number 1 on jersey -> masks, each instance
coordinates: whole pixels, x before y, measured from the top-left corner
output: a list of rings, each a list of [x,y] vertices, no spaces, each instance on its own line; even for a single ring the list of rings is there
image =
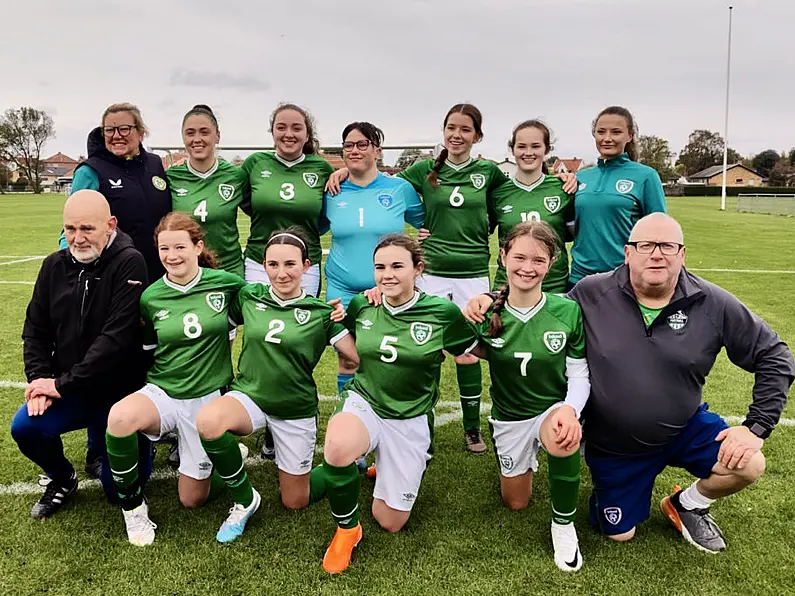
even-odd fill
[[[360,227],[364,227],[364,208],[359,208],[359,225]]]

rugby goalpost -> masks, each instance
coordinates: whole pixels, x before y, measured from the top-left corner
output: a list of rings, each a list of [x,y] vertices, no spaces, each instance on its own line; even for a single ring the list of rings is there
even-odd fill
[[[742,193],[738,194],[737,212],[795,216],[795,188],[792,193],[781,194],[775,193]]]

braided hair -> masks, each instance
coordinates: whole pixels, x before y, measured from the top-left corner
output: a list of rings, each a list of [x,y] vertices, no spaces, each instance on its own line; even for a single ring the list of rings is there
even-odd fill
[[[527,236],[535,240],[545,248],[550,259],[553,263],[559,256],[560,252],[558,235],[550,225],[543,221],[534,221],[519,223],[511,230],[501,250],[503,258],[507,256],[518,238]],[[501,334],[503,327],[500,314],[504,308],[509,295],[510,286],[507,281],[500,290],[492,308],[492,312],[486,337],[496,338]]]

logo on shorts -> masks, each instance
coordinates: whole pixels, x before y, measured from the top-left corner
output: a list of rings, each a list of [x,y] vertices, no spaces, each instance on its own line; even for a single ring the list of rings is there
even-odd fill
[[[311,460],[304,460],[300,462],[300,467],[303,468],[308,468],[311,464]]]
[[[272,172],[266,169],[266,170],[261,171],[261,178],[262,178],[266,179],[271,177],[272,173]]]
[[[558,353],[566,346],[566,333],[561,331],[549,331],[544,333],[543,338],[544,345],[553,353]]]
[[[377,199],[379,203],[382,207],[387,208],[391,207],[393,203],[393,197],[388,194],[381,194]]]
[[[155,175],[152,179],[153,186],[158,190],[163,191],[166,189],[167,185],[166,181],[162,178]]]
[[[235,187],[230,184],[221,183],[223,184],[219,184],[218,189],[219,194],[224,201],[228,201],[234,197]]]
[[[562,202],[560,196],[551,196],[549,197],[544,197],[543,202],[545,207],[550,213],[554,213],[560,209]]]
[[[267,309],[267,305],[266,305],[262,303],[256,303],[255,308],[258,311],[264,311]]]
[[[311,188],[315,187],[319,179],[318,175],[315,173],[303,173],[302,177],[305,183]]]
[[[481,189],[485,186],[486,180],[484,174],[471,174],[470,177],[471,180],[476,189]]]
[[[206,295],[206,301],[209,307],[216,312],[220,314],[223,310],[225,305],[225,294],[221,292],[211,292]]]
[[[680,310],[667,317],[667,322],[670,328],[675,331],[681,331],[686,325],[688,321],[688,315],[681,310]]]
[[[362,320],[361,323],[363,330],[368,330],[372,328],[373,324],[373,322],[369,320]]]
[[[634,187],[634,182],[629,180],[618,180],[615,186],[616,190],[620,193],[625,194],[631,191]]]
[[[161,310],[154,314],[154,317],[161,321],[166,319],[168,318],[170,314],[168,310]]]
[[[403,493],[402,496],[404,501],[414,501],[416,498],[416,494],[410,493]]]
[[[507,214],[507,213],[511,213],[513,209],[513,206],[511,205],[506,205],[502,207],[503,212]]]
[[[613,525],[618,525],[622,518],[622,512],[621,508],[617,507],[608,507],[603,509],[604,516],[607,521]]]
[[[410,328],[410,334],[413,340],[419,345],[425,344],[432,336],[432,327],[428,324],[420,322],[412,322]]]
[[[173,190],[178,197],[184,197],[188,194],[188,190],[184,188],[178,188]]]
[[[495,348],[499,348],[503,347],[505,343],[505,339],[501,338],[497,337],[499,338],[491,338],[490,341],[491,345]]]
[[[514,462],[511,456],[505,455],[500,455],[499,457],[500,465],[503,470],[507,472],[513,469],[514,465]]]
[[[294,316],[296,321],[301,325],[305,324],[309,320],[311,315],[310,311],[304,310],[297,307],[294,311]]]
[[[212,463],[208,461],[202,461],[198,463],[198,468],[203,471],[206,471],[211,469],[212,467]]]
[[[586,183],[580,183],[578,187],[578,190],[581,191],[585,189],[587,185]]]

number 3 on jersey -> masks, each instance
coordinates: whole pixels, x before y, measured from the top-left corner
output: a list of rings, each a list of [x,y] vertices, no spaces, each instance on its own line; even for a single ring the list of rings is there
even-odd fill
[[[295,196],[295,189],[294,184],[287,182],[281,185],[281,189],[279,194],[282,199],[287,201],[292,200]]]

